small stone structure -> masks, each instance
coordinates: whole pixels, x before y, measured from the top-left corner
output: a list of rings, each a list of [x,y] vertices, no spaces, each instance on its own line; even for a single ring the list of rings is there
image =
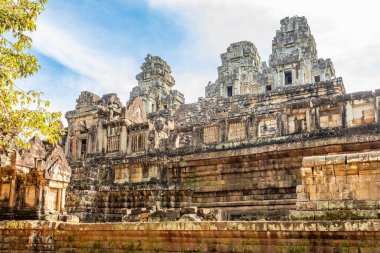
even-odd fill
[[[64,212],[66,189],[70,181],[71,169],[68,164],[63,149],[59,146],[45,143],[38,138],[33,138],[29,143],[31,148],[15,152],[11,155],[10,159],[6,161],[3,158],[0,170],[0,219],[44,219],[52,216],[58,218],[58,215]]]
[[[141,97],[147,113],[151,113],[166,109],[176,109],[184,103],[184,95],[176,90],[172,90],[172,88],[175,84],[175,80],[171,74],[170,66],[163,60],[159,57],[148,54],[141,68],[142,72],[135,77],[138,81],[138,86],[134,87],[130,95],[130,102],[133,102],[135,97]]]

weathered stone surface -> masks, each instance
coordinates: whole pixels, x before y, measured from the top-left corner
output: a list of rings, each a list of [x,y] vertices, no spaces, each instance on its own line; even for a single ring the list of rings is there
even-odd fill
[[[178,222],[150,223],[116,223],[80,224],[58,223],[10,222],[0,223],[0,252],[137,252],[184,252],[188,251],[195,252],[313,252],[342,252],[354,250],[360,252],[376,252],[380,246],[379,221],[375,221],[297,222],[293,221],[269,222]]]
[[[376,151],[366,152],[310,157],[304,157],[301,169],[301,184],[297,186],[297,211],[292,212],[291,216],[296,219],[310,219],[310,212],[313,212],[314,219],[351,219],[378,218],[379,207],[377,204],[380,197],[378,189],[380,189],[380,182],[375,179],[380,172],[380,165],[377,160],[380,156],[380,152]],[[318,162],[310,163],[311,160],[318,161],[329,161],[327,162]]]
[[[68,164],[63,149],[57,145],[51,145],[42,141],[38,138],[33,138],[29,143],[31,148],[14,152],[7,164],[3,163],[0,168],[0,219],[52,219],[57,220],[59,214],[65,211],[65,195],[71,176],[71,169]]]

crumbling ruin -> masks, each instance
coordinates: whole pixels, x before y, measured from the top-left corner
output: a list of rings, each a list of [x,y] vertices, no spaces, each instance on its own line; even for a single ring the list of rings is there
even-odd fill
[[[305,165],[304,157],[317,157],[336,154],[342,157],[378,149],[380,144],[379,106],[380,90],[346,94],[342,79],[335,77],[335,71],[331,60],[318,59],[316,45],[305,17],[296,17],[281,19],[281,26],[273,39],[269,65],[263,63],[253,43],[246,41],[232,43],[221,56],[222,64],[218,69],[218,78],[215,83],[210,82],[206,87],[206,96],[191,104],[185,104],[183,94],[171,88],[176,84],[168,64],[159,57],[148,55],[141,67],[142,72],[136,76],[139,85],[132,90],[127,106],[123,106],[116,94],[108,94],[101,97],[87,91],[80,93],[75,110],[67,112],[68,130],[65,146],[65,151],[73,172],[67,196],[67,211],[80,217],[81,221],[132,221],[179,220],[183,214],[195,214],[194,219],[248,220],[271,219],[287,219],[315,215],[316,205],[299,204],[308,198],[313,201],[319,198],[325,205],[318,208],[320,216],[343,209],[327,205],[328,201],[350,200],[351,205],[342,205],[348,210],[355,209],[368,210],[348,217],[377,217],[379,198],[356,193],[340,195],[319,194],[328,182],[323,181],[318,187],[303,186]],[[320,167],[312,167],[311,177],[317,180]],[[362,173],[368,173],[364,169],[351,174],[360,182]],[[344,161],[343,168],[352,163]],[[333,171],[336,165],[329,165]],[[371,178],[379,173],[377,169]],[[350,174],[344,174],[347,181]],[[377,180],[373,187],[377,190]],[[350,187],[351,191],[359,189]]]
[[[37,138],[33,138],[30,142],[30,148],[26,150],[22,150],[11,154],[10,159],[1,159],[0,182],[0,219],[53,219],[57,220],[59,215],[64,213],[66,189],[70,181],[71,173],[71,169],[67,163],[63,149],[57,145],[51,145],[44,142]]]
[[[342,215],[348,219],[377,218],[380,202],[377,192],[379,171],[377,150],[380,146],[379,104],[380,90],[346,94],[342,79],[336,76],[331,60],[318,59],[315,42],[305,17],[296,17],[281,19],[281,27],[274,37],[268,66],[261,59],[254,44],[247,41],[232,43],[221,56],[222,64],[218,69],[218,79],[205,87],[206,96],[195,103],[185,104],[183,94],[173,89],[175,82],[168,64],[160,57],[148,55],[141,67],[141,72],[136,77],[138,84],[131,92],[129,101],[124,107],[115,93],[99,96],[87,91],[80,93],[75,110],[66,113],[68,126],[63,148],[46,144],[37,138],[32,140],[31,149],[17,152],[9,162],[1,166],[0,197],[1,219],[58,219],[62,213],[78,216],[82,222],[209,220],[247,220],[330,219]]]
[[[276,31],[268,64],[262,62],[254,44],[247,41],[232,43],[221,56],[222,64],[218,69],[218,79],[206,85],[206,96],[195,103],[185,104],[183,94],[173,89],[175,82],[168,64],[159,57],[148,55],[137,77],[138,85],[131,92],[129,101],[124,107],[116,94],[97,95],[87,91],[80,93],[75,110],[66,113],[68,126],[63,148],[47,144],[36,138],[32,140],[30,149],[16,152],[10,160],[1,159],[0,182],[0,219],[9,220],[0,222],[0,252],[196,252],[350,252],[376,252],[380,246],[380,224],[379,220],[380,200],[380,90],[346,94],[342,79],[336,76],[331,60],[318,59],[315,42],[305,17],[296,17],[281,19],[281,29]],[[26,221],[10,221],[10,219],[49,219],[72,222]],[[72,224],[78,217],[82,224]]]

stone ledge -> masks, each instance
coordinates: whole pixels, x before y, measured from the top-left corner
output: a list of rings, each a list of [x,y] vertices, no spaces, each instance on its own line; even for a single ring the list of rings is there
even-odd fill
[[[350,231],[354,232],[359,231],[380,231],[380,220],[374,220],[350,221],[308,221],[304,220],[296,221],[265,221],[213,222],[152,222],[110,223],[70,223],[56,222],[22,221],[10,221],[0,222],[0,231],[9,230],[44,230],[67,231],[113,231],[117,230],[124,231],[183,231],[251,231],[284,231],[288,232],[299,231]]]

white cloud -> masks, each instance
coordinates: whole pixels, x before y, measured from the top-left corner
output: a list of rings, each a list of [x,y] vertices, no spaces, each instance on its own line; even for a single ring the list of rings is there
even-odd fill
[[[375,1],[331,1],[325,0],[315,1],[293,0],[284,1],[220,0],[150,0],[149,3],[151,8],[165,13],[170,16],[184,28],[187,35],[187,40],[178,50],[177,56],[182,62],[181,66],[172,66],[172,69],[179,68],[177,72],[178,88],[191,86],[196,92],[192,92],[191,96],[185,92],[187,100],[194,101],[199,96],[203,96],[205,86],[208,80],[215,80],[217,75],[216,69],[220,62],[219,54],[225,51],[230,43],[242,40],[250,40],[255,44],[263,60],[268,60],[271,49],[271,42],[276,30],[280,28],[280,20],[287,16],[306,16],[317,43],[320,58],[331,58],[335,66],[337,76],[342,76],[348,92],[380,88],[380,29],[378,25],[380,21],[380,17],[377,13],[380,4]],[[210,65],[214,66],[212,71]],[[190,78],[197,75],[197,78]],[[207,73],[203,70],[207,68]]]
[[[281,1],[235,0],[149,0],[149,9],[162,13],[182,28],[184,37],[179,44],[169,52],[165,52],[168,58],[164,59],[170,64],[177,84],[175,88],[184,93],[187,102],[195,102],[199,96],[204,96],[204,89],[208,82],[217,79],[217,68],[220,64],[220,54],[225,51],[230,43],[243,40],[252,41],[256,46],[263,61],[267,61],[271,52],[271,43],[282,18],[295,15],[306,16],[317,43],[319,57],[331,58],[335,66],[337,75],[343,77],[348,92],[380,88],[380,29],[377,25],[380,21],[380,16],[375,12],[379,9],[376,1],[333,1],[323,0],[315,1],[293,0]],[[37,32],[33,33],[34,49],[62,64],[80,75],[75,77],[63,73],[63,77],[49,77],[56,87],[60,85],[68,85],[79,92],[73,97],[63,98],[52,94],[52,106],[56,103],[61,104],[56,107],[65,111],[72,109],[80,90],[89,90],[100,95],[116,91],[123,102],[127,100],[132,87],[137,85],[135,78],[143,59],[134,59],[131,53],[134,48],[121,49],[119,41],[114,46],[101,41],[107,36],[111,36],[111,41],[121,37],[126,38],[129,34],[119,34],[114,31],[106,31],[88,24],[80,23],[77,16],[70,16],[70,12],[59,13],[63,10],[49,10],[41,16]],[[132,37],[135,46],[139,48],[139,41]]]
[[[77,88],[94,92],[100,95],[107,93],[116,92],[124,102],[128,99],[129,93],[131,89],[136,83],[134,75],[137,70],[132,60],[122,55],[112,55],[105,49],[97,48],[86,42],[87,38],[81,38],[80,34],[72,33],[68,27],[61,27],[53,22],[48,22],[45,18],[46,22],[39,23],[38,29],[33,35],[33,45],[34,49],[48,57],[53,59],[68,68],[83,76],[81,80],[77,80]]]

